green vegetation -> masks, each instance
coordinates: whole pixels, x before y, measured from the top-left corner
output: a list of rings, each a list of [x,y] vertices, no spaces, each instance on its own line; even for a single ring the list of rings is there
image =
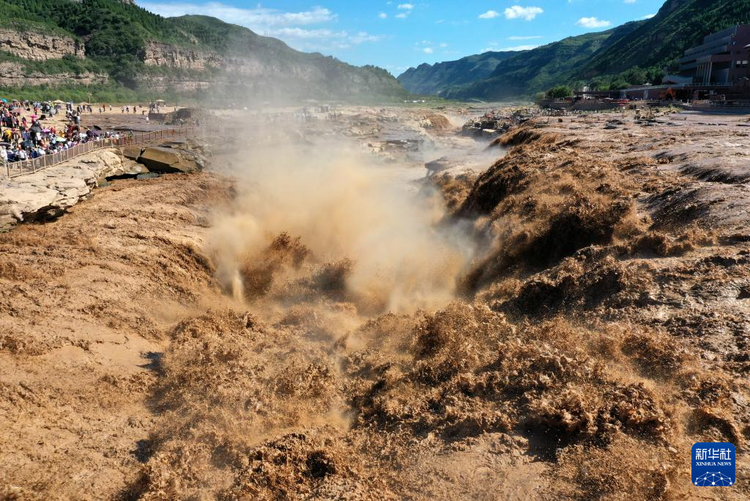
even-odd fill
[[[581,74],[588,76],[619,74],[635,67],[648,68],[666,68],[670,71],[677,70],[677,62],[685,50],[700,43],[705,36],[739,24],[750,23],[750,0],[671,0],[662,7],[657,15],[623,38],[618,43],[599,52],[588,61]]]
[[[449,86],[440,94],[449,98],[465,99],[476,98],[484,100],[497,100],[532,95],[560,84],[570,82],[575,71],[600,49],[607,46],[639,26],[639,23],[629,23],[620,27],[600,33],[591,33],[566,39],[518,54],[500,63],[488,78],[466,85]]]
[[[85,39],[86,56],[98,66],[98,70],[109,73],[117,81],[130,87],[135,87],[138,75],[144,66],[142,62],[147,40],[178,41],[188,41],[187,35],[178,30],[172,23],[139,7],[114,0],[84,0],[77,2],[62,0],[0,0],[0,11],[11,26],[22,29],[30,29],[43,33],[47,31]]]
[[[466,57],[456,61],[438,63],[434,65],[424,64],[416,68],[411,68],[398,77],[399,82],[410,92],[414,94],[437,94],[448,86],[467,84],[490,76],[500,63],[520,53],[518,52],[486,52],[481,54]]]
[[[81,59],[74,56],[68,55],[60,59],[52,59],[44,61],[40,61],[28,60],[0,50],[0,63],[15,63],[21,66],[25,74],[36,73],[40,73],[45,75],[70,74],[79,75],[87,73],[98,73],[102,72],[101,66],[94,61]]]
[[[217,77],[216,71],[200,71],[148,66],[144,62],[149,42],[157,42],[194,50],[200,53],[216,53],[220,56],[252,57],[278,69],[281,76],[275,80],[259,78],[252,81],[238,76],[223,76],[246,89],[251,88],[255,96],[259,95],[258,87],[264,85],[281,94],[291,78],[284,78],[282,74],[306,74],[312,81],[300,83],[297,94],[309,97],[372,95],[397,99],[407,94],[394,78],[383,69],[372,67],[357,68],[332,58],[295,51],[279,40],[258,35],[247,29],[205,16],[185,16],[178,18],[163,18],[135,5],[114,0],[0,0],[0,9],[3,19],[0,25],[20,31],[27,30],[65,35],[85,44],[86,61],[70,58],[40,63],[23,61],[8,54],[0,54],[0,61],[21,63],[25,71],[49,74],[94,72],[107,74],[113,81],[112,88],[127,88],[139,95],[149,93],[148,87],[153,78],[211,80]],[[236,88],[231,92],[236,97],[242,96],[242,89]],[[228,95],[223,92],[214,96]]]
[[[243,27],[226,23],[218,19],[206,16],[187,15],[180,17],[165,20],[180,34],[190,34],[189,40],[197,40],[201,47],[210,49],[222,54],[243,55],[249,50],[265,49],[283,52],[289,48],[283,42],[277,39],[261,36]],[[178,36],[174,36],[169,40],[161,40],[180,45],[190,44],[187,39],[182,39]]]
[[[38,20],[22,19],[18,19],[14,17],[6,17],[7,13],[4,9],[0,18],[0,28],[8,28],[18,32],[29,32],[46,33],[63,36],[70,37],[75,40],[80,41],[78,38],[60,27]],[[3,9],[6,7],[0,3]]]
[[[653,19],[629,23],[606,32],[592,33],[570,38],[512,56],[498,63],[491,75],[479,78],[459,81],[455,76],[439,71],[441,65],[428,66],[410,70],[399,78],[409,86],[417,73],[421,80],[437,82],[430,91],[448,98],[494,100],[528,97],[556,86],[567,85],[575,89],[588,85],[595,90],[617,90],[633,85],[660,84],[665,73],[677,71],[677,62],[687,48],[699,44],[705,36],[739,24],[750,23],[750,0],[668,0]],[[455,63],[441,63],[449,66]]]
[[[644,70],[637,66],[620,73],[594,77],[587,83],[592,90],[608,91],[606,90],[619,90],[630,86],[647,84],[660,85],[665,74],[661,68],[651,68]],[[580,82],[574,87],[579,88],[583,87],[584,83]]]
[[[546,92],[546,97],[552,99],[562,99],[573,96],[573,90],[568,86],[562,85],[564,86],[557,86],[552,88]]]
[[[173,93],[157,92],[131,89],[117,84],[109,84],[105,85],[49,87],[51,86],[29,86],[17,88],[0,87],[0,98],[11,99],[26,99],[34,101],[45,101],[58,100],[78,102],[107,103],[111,104],[140,102],[145,103],[158,99],[164,99],[170,102],[185,101],[185,96],[179,96]]]

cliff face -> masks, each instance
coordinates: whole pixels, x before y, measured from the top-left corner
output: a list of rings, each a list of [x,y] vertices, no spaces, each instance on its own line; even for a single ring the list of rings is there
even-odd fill
[[[180,93],[191,93],[197,91],[208,90],[218,82],[207,74],[205,78],[194,76],[187,77],[168,75],[147,75],[141,77],[139,81],[141,85],[153,90],[162,92],[170,89]]]
[[[249,77],[272,77],[279,76],[288,70],[292,70],[296,77],[310,77],[310,68],[304,64],[291,64],[249,52],[246,57],[234,56],[222,56],[216,52],[155,42],[148,42],[145,53],[144,62],[147,66],[183,70],[205,71],[210,72],[216,77],[230,77],[234,75]]]
[[[84,46],[72,38],[54,34],[46,34],[29,31],[23,32],[5,28],[0,28],[0,50],[4,51],[29,60],[41,61],[51,59],[59,59],[67,55],[85,58],[85,50]]]
[[[321,97],[331,97],[365,95],[375,89],[394,95],[402,90],[396,80],[387,73],[365,68],[357,68],[318,54],[307,54],[297,53],[284,46],[286,54],[278,54],[260,47],[247,51],[247,55],[222,55],[214,51],[154,42],[148,42],[143,63],[147,66],[167,70],[162,72],[157,71],[142,75],[139,80],[143,86],[161,91],[172,89],[178,92],[187,92],[217,88],[242,96],[250,96],[266,98]]]
[[[205,16],[188,16],[165,18],[151,14],[127,0],[78,1],[74,0],[36,0],[19,4],[18,0],[0,0],[0,9],[14,25],[30,29],[35,26],[42,27],[28,32],[15,31],[11,28],[0,28],[0,53],[6,54],[1,60],[20,64],[25,68],[10,75],[0,75],[0,85],[17,87],[77,83],[95,83],[102,80],[96,73],[107,74],[109,79],[134,90],[191,92],[209,90],[216,99],[264,98],[339,99],[401,98],[408,95],[395,78],[384,70],[373,67],[354,67],[330,57],[296,51],[278,39],[261,36],[243,27]],[[70,56],[80,57],[80,61],[70,60]]]
[[[224,63],[223,58],[215,52],[186,47],[182,47],[156,42],[148,42],[145,52],[144,62],[147,66],[166,67],[176,69],[198,70],[200,71],[222,67]]]
[[[109,79],[107,74],[85,73],[76,74],[74,73],[65,73],[47,74],[39,72],[26,72],[21,64],[8,62],[0,63],[0,87],[20,88],[26,86],[42,86],[57,87],[71,85],[90,85],[107,83]]]

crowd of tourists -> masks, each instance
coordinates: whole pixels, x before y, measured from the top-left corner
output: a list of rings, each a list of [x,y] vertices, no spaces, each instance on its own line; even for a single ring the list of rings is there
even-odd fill
[[[96,128],[81,128],[81,114],[94,112],[90,105],[82,105],[74,106],[73,103],[55,102],[8,101],[3,99],[0,103],[0,160],[3,164],[37,158],[67,150],[79,144],[111,138],[118,139],[120,133],[103,131]],[[64,108],[68,124],[55,126],[47,125],[44,122],[62,112]]]

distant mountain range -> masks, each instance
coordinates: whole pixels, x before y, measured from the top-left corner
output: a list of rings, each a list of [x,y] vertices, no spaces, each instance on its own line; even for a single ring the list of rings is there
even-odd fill
[[[531,96],[559,84],[584,85],[607,88],[657,81],[665,70],[672,72],[685,49],[700,42],[707,35],[736,24],[750,23],[750,0],[668,0],[652,19],[633,22],[606,31],[575,36],[524,52],[489,52],[452,61],[410,69],[396,79],[385,70],[372,66],[356,67],[327,56],[298,52],[279,40],[258,35],[245,28],[205,16],[161,17],[142,9],[129,0],[0,0],[0,88],[8,95],[26,94],[40,88],[45,94],[60,93],[62,89],[112,89],[112,99],[121,99],[121,89],[149,94],[184,95],[227,100],[274,100],[337,99],[362,101],[405,98],[408,92],[460,99],[497,100]]]
[[[750,23],[750,0],[668,0],[653,18],[629,23],[607,31],[571,37],[532,50],[516,53],[498,60],[490,75],[482,75],[478,72],[457,71],[485,55],[467,57],[457,61],[426,65],[410,69],[397,78],[407,90],[414,93],[433,94],[455,99],[499,100],[531,96],[556,85],[598,82],[604,85],[631,84],[643,84],[661,69],[676,70],[676,62],[686,49],[701,42],[704,36],[738,24]],[[653,71],[633,71],[636,68]]]
[[[423,64],[416,68],[411,68],[398,77],[399,82],[413,94],[439,94],[447,85],[459,85],[472,83],[489,77],[500,63],[518,54],[517,50],[505,52],[487,52],[477,55],[469,56],[456,61],[437,63],[433,65]]]
[[[205,16],[161,17],[135,5],[131,0],[0,0],[0,81],[0,86],[7,89],[34,86],[58,86],[104,85],[175,94],[193,94],[213,97],[267,99],[336,99],[373,100],[405,97],[407,93],[394,77],[384,70],[373,66],[356,67],[327,56],[296,51],[277,39],[260,36],[248,29]]]

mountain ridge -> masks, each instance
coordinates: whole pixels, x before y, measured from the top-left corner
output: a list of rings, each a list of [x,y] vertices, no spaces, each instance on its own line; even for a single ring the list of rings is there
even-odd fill
[[[416,94],[433,94],[442,89],[441,82],[451,79],[454,85],[468,83],[488,77],[501,62],[519,53],[520,51],[489,51],[481,54],[468,56],[455,61],[436,63],[432,65],[424,63],[415,68],[410,68],[398,77],[398,81],[410,92]]]
[[[0,26],[6,33],[32,31],[42,38],[52,34],[67,41],[64,45],[78,48],[74,55],[71,49],[50,61],[26,57],[22,50],[15,50],[12,42],[0,39],[0,58],[31,79],[32,74],[54,74],[62,64],[66,71],[62,73],[96,75],[110,84],[146,92],[168,92],[172,94],[192,94],[232,99],[249,98],[262,100],[289,99],[397,99],[408,95],[396,79],[385,70],[372,66],[357,67],[320,54],[296,51],[280,40],[259,35],[248,29],[206,16],[185,16],[164,19],[127,0],[0,0],[0,10],[6,14],[0,21]],[[59,84],[75,84],[75,80],[60,79]],[[40,45],[51,47],[54,42],[49,40]]]
[[[443,81],[437,82],[438,90],[435,94],[452,99],[509,99],[531,95],[555,85],[559,80],[561,75],[568,75],[575,71],[576,67],[597,51],[614,43],[637,27],[643,21],[636,21],[601,32],[588,33],[570,37],[529,50],[515,53],[499,62],[491,74],[486,77],[463,83]],[[404,74],[398,78],[403,83]],[[434,82],[436,75],[430,75]],[[404,86],[410,91],[409,85]]]
[[[705,36],[738,24],[750,23],[750,0],[668,0],[654,17],[648,20],[636,30],[626,36],[615,46],[610,47],[595,55],[580,74],[589,78],[593,75],[618,73],[633,67],[664,67],[673,71],[677,69],[676,62],[687,49],[700,43]]]
[[[677,71],[677,61],[686,49],[699,43],[705,36],[737,24],[750,23],[750,0],[667,0],[655,16],[649,19],[629,22],[606,31],[590,33],[568,38],[517,54],[502,61],[489,76],[469,82],[462,82],[440,79],[440,75],[432,75],[434,88],[432,93],[448,98],[494,100],[526,98],[555,86],[565,84],[579,87],[585,84],[603,90],[647,83],[658,83],[665,72]],[[425,80],[431,76],[421,75]]]

